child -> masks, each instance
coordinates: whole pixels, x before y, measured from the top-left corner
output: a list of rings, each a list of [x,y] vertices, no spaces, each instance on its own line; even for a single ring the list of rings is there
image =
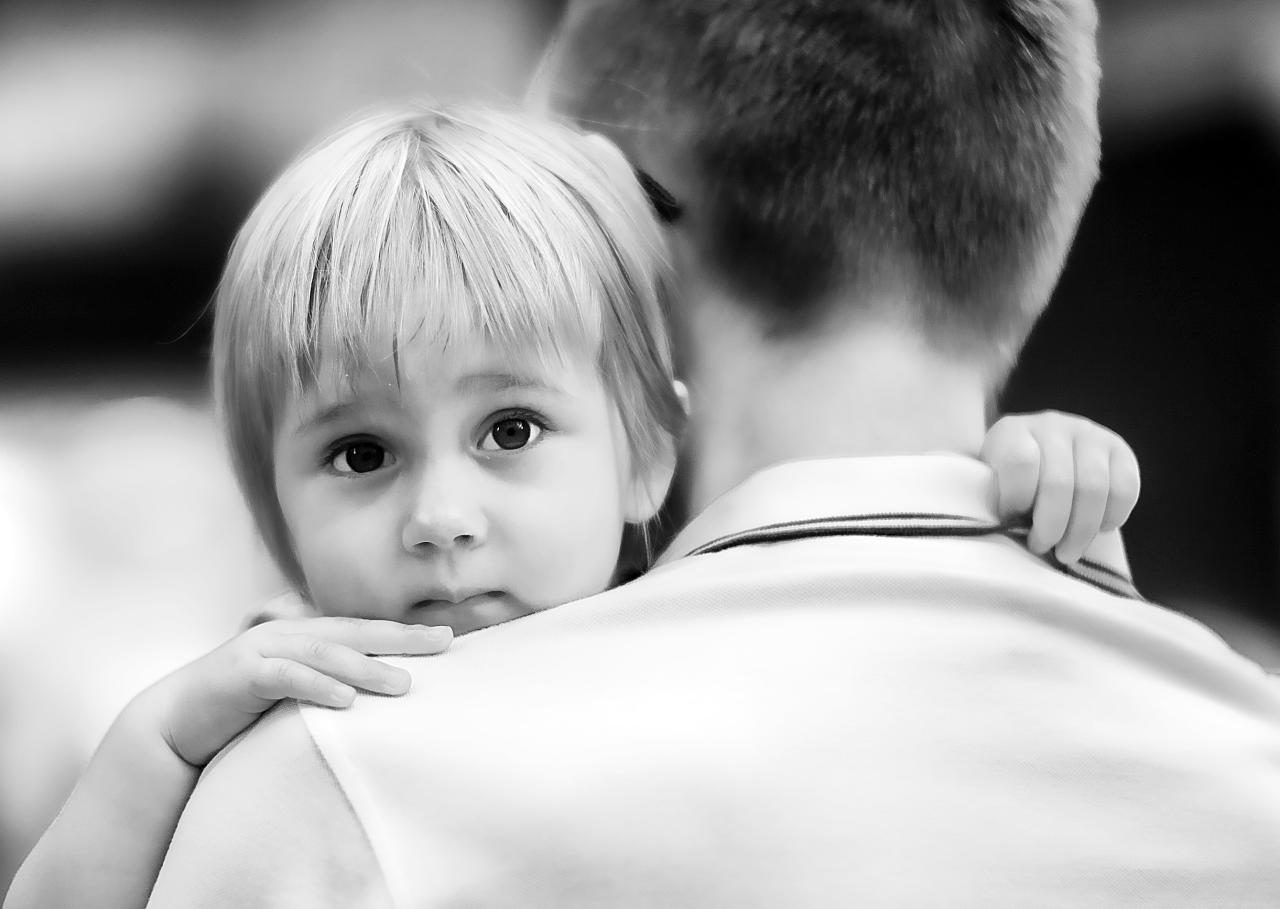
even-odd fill
[[[357,690],[403,694],[408,675],[367,654],[435,654],[462,634],[602,591],[614,583],[625,527],[647,527],[668,493],[683,415],[663,309],[669,294],[661,231],[641,185],[612,145],[551,122],[480,110],[390,112],[359,121],[303,156],[264,196],[236,241],[218,294],[213,382],[241,485],[272,556],[317,617],[268,622],[255,627],[140,694],[115,722],[70,801],[21,870],[6,906],[138,906],[145,903],[175,824],[201,767],[276,701],[292,697],[334,707],[350,705]],[[1136,497],[1136,465],[1123,441],[1085,420],[1046,415],[1007,418],[994,426],[982,455],[996,468],[1004,512],[1029,510],[1039,474],[1089,460],[1111,465],[1111,482],[1039,495],[1032,530],[1069,559],[1099,531],[1122,524]]]

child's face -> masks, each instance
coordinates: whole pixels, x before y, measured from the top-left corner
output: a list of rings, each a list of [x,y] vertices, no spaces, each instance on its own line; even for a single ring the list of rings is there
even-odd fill
[[[565,359],[514,356],[490,343],[465,343],[446,348],[415,338],[400,350],[400,381],[389,363],[347,381],[322,369],[320,381],[286,406],[275,443],[275,476],[280,503],[314,605],[324,614],[382,618],[411,623],[448,624],[459,634],[602,591],[610,585],[635,490],[625,434],[591,356],[566,355]]]

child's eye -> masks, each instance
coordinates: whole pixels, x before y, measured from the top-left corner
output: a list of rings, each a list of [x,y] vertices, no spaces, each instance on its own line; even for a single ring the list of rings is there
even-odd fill
[[[392,462],[392,456],[381,444],[372,441],[360,440],[343,443],[330,455],[329,464],[337,472],[343,474],[363,474],[378,470]]]
[[[507,416],[492,423],[480,442],[480,449],[488,451],[509,451],[522,449],[537,441],[544,429],[536,420],[521,416]]]

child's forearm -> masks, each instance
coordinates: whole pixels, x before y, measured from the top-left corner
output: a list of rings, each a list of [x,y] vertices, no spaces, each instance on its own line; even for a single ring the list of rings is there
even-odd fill
[[[180,758],[167,745],[158,724],[154,692],[148,690],[130,704],[111,727],[66,804],[21,867],[4,902],[4,909],[63,907],[144,907],[178,820],[200,772]]]

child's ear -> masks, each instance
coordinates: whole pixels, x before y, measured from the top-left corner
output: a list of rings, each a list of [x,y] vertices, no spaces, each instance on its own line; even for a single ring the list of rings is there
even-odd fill
[[[691,412],[689,392],[686,384],[679,379],[675,379],[672,384],[676,396],[684,412],[685,418],[689,417]]]
[[[631,482],[624,518],[628,523],[645,524],[657,514],[665,500],[673,481],[677,459],[675,440],[666,436],[661,454],[648,464],[638,465]]]

